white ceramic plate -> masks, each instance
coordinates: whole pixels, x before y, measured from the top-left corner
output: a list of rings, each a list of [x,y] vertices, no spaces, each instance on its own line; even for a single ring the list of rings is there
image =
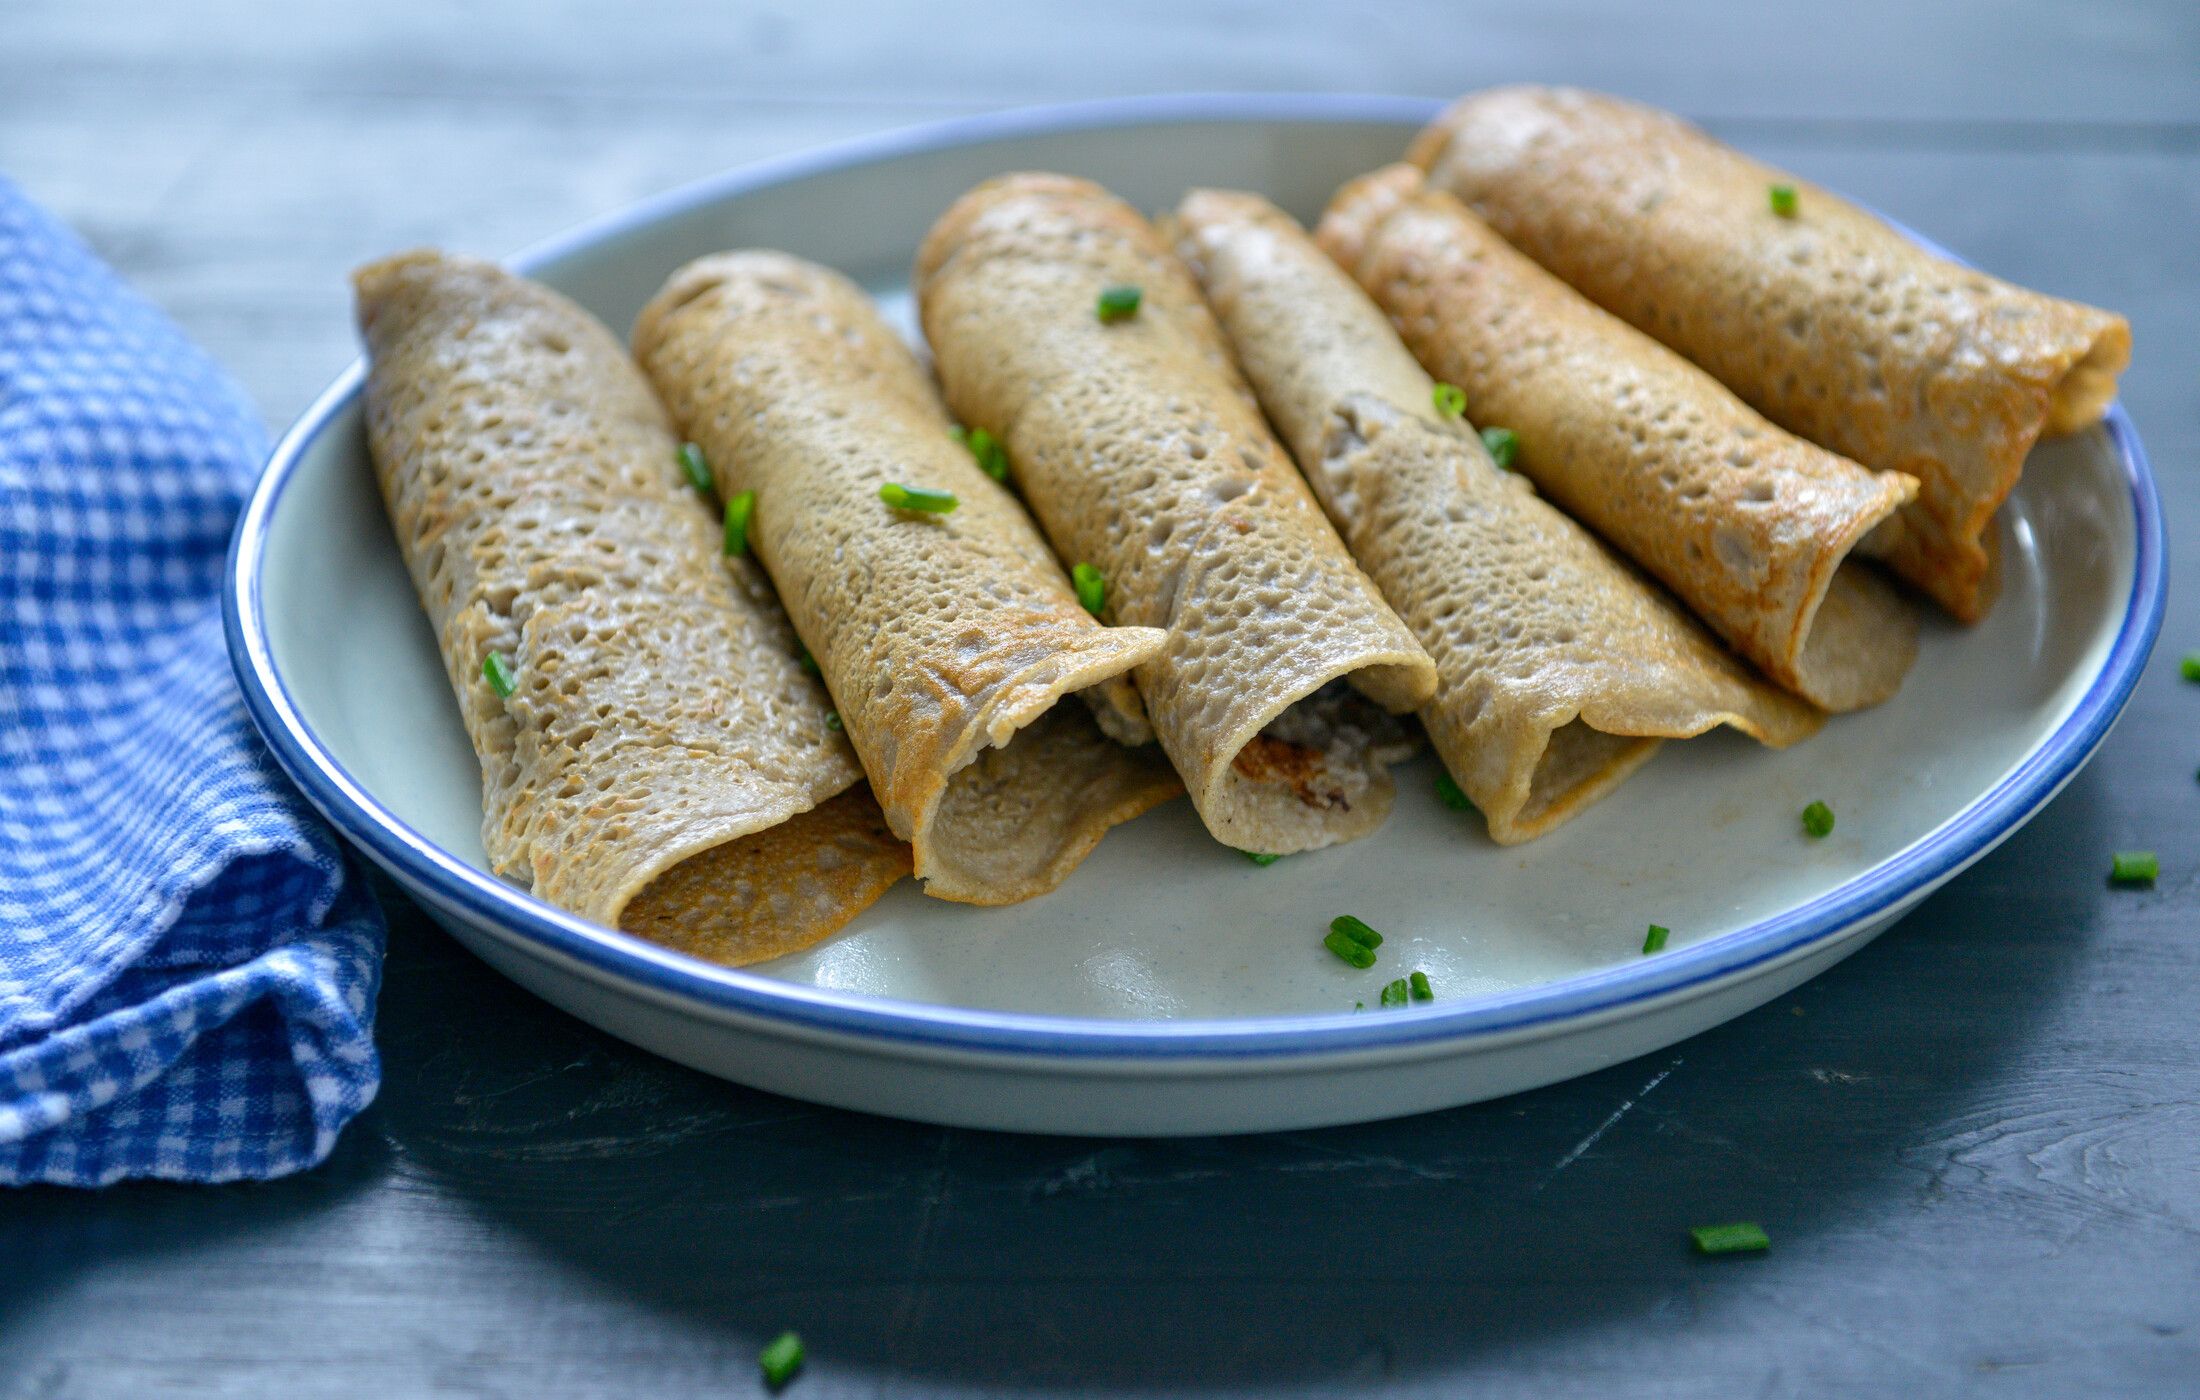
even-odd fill
[[[1929,620],[1919,663],[1898,698],[1778,755],[1726,734],[1672,745],[1614,796],[1549,838],[1507,851],[1433,799],[1431,759],[1404,771],[1396,814],[1373,839],[1259,868],[1205,837],[1184,800],[1117,830],[1057,893],[1013,908],[983,911],[927,899],[908,881],[821,948],[740,972],[692,961],[546,906],[484,873],[477,766],[383,514],[363,450],[355,366],[285,436],[238,529],[227,602],[230,643],[248,703],[283,766],[328,817],[477,954],[547,999],[631,1041],[721,1076],[805,1098],[931,1121],[1037,1131],[1182,1134],[1357,1121],[1459,1104],[1539,1085],[1661,1047],[1759,1005],[1849,953],[2028,819],[2090,757],[2125,702],[2160,625],[2165,570],[2158,507],[2136,436],[2118,411],[2103,428],[2042,447],[2005,515],[2006,584],[1990,620],[1971,632]],[[594,223],[514,260],[622,329],[673,267],[732,245],[776,246],[841,267],[907,320],[906,270],[927,224],[969,184],[1008,169],[1053,169],[1094,177],[1150,210],[1197,184],[1255,188],[1307,219],[1341,180],[1397,157],[1433,105],[1381,98],[1202,97],[1103,103],[947,123],[742,170]],[[1358,973],[1320,948],[1328,918],[1354,912],[1388,935],[1377,969]],[[1440,1000],[1405,1010],[1373,1010],[1383,980],[1426,970]],[[1830,839],[1806,840],[1797,813],[1818,798],[1839,813]],[[1674,930],[1667,953],[1639,953],[1651,921]]]

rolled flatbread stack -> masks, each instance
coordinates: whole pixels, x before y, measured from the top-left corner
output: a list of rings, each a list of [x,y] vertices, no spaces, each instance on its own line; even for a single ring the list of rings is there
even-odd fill
[[[1598,308],[1510,246],[1450,195],[1425,188],[1419,170],[1401,164],[1356,180],[1337,192],[1317,231],[1320,244],[1368,290],[1428,372],[1462,390],[1470,418],[1518,433],[1518,466],[1559,505],[1656,576],[1718,634],[1782,686],[1828,710],[1845,711],[1876,703],[1895,692],[1916,655],[1917,618],[1885,579],[1847,556],[1916,491],[1913,478],[1875,472],[1789,435],[1757,414],[1702,370]]]
[[[918,256],[917,279],[923,322],[949,402],[962,421],[990,432],[1005,446],[1018,485],[1061,557],[1105,572],[1108,615],[1119,624],[1164,628],[1166,646],[1134,673],[1150,719],[1210,831],[1222,842],[1253,852],[1288,854],[1368,834],[1387,816],[1394,794],[1388,767],[1404,751],[1386,714],[1418,709],[1436,685],[1432,663],[1349,555],[1260,416],[1189,273],[1140,215],[1094,183],[1029,173],[991,180],[963,196],[931,230]]]
[[[1125,739],[1151,738],[1129,671],[1162,648],[1164,633],[1148,626],[1105,627],[1088,612],[1029,517],[951,435],[952,425],[923,369],[858,288],[837,274],[785,254],[757,251],[708,256],[677,271],[638,319],[634,348],[684,433],[704,451],[723,497],[753,493],[746,534],[821,670],[893,829],[913,843],[916,872],[933,896],[981,904],[1009,903],[1054,889],[1112,826],[1182,790],[1165,759],[1150,747],[1137,752],[1104,736],[1095,715]],[[881,497],[896,487],[948,493],[939,512],[896,508]]]
[[[1246,376],[1353,553],[1430,653],[1439,677],[1437,692],[1419,713],[1442,760],[1503,845],[1527,841],[1560,825],[1612,790],[1670,738],[1690,737],[1724,723],[1777,747],[1809,735],[1823,722],[1817,710],[1761,680],[1577,524],[1535,495],[1525,478],[1499,469],[1470,425],[1436,407],[1433,382],[1359,287],[1286,215],[1257,195],[1195,190],[1174,217],[1179,250],[1202,284]]]
[[[828,727],[829,699],[799,665],[797,644],[761,575],[744,561],[720,561],[715,525],[682,478],[664,413],[615,337],[575,304],[491,264],[420,251],[375,263],[355,274],[359,321],[370,353],[367,414],[370,447],[394,532],[432,624],[484,775],[484,843],[493,869],[560,907],[710,960],[739,965],[791,952],[831,934],[909,870],[909,852],[889,831],[844,740]]]
[[[1989,520],[2015,484],[2034,441],[2090,425],[2104,414],[2130,354],[2129,323],[2115,314],[2025,290],[1927,253],[1874,215],[1729,148],[1671,115],[1618,99],[1567,89],[1513,86],[1463,98],[1420,135],[1408,157],[1507,239],[1603,307],[1683,353],[1779,425],[1867,465],[1916,476],[1922,488],[1885,547],[1888,564],[1966,622],[1982,616],[1993,596]]]

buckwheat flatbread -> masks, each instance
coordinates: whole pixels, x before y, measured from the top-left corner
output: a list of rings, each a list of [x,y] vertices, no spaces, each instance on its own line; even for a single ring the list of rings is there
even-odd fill
[[[1351,182],[1335,196],[1317,231],[1320,244],[1370,292],[1428,372],[1462,390],[1469,418],[1518,433],[1518,466],[1557,504],[1658,578],[1718,634],[1779,684],[1828,710],[1845,711],[1876,703],[1893,694],[1916,656],[1917,618],[1888,582],[1849,554],[1917,490],[1912,477],[1876,472],[1801,440],[1769,423],[1701,369],[1597,307],[1510,246],[1450,195],[1426,188],[1418,169],[1401,164]]]
[[[722,496],[751,493],[746,535],[820,668],[892,828],[913,843],[916,872],[933,896],[988,905],[1026,899],[1055,888],[1111,827],[1182,790],[1163,756],[1110,741],[1099,723],[1128,739],[1151,738],[1129,671],[1161,649],[1165,634],[1152,627],[1103,625],[1086,609],[1029,516],[951,435],[951,424],[924,370],[859,289],[837,273],[780,252],[752,251],[707,256],[677,271],[639,317],[634,348],[684,434],[704,451]],[[881,497],[896,486],[948,493],[946,511],[899,510]]]
[[[1920,491],[1882,546],[1888,564],[1966,622],[1983,616],[1994,593],[1990,519],[2016,483],[2033,442],[2098,422],[2110,403],[2132,347],[2128,322],[2110,312],[2028,291],[1928,253],[1871,213],[1725,146],[1678,118],[1637,104],[1569,88],[1509,87],[1472,95],[1456,103],[1416,140],[1410,158],[1511,242],[1602,306],[1703,366],[1776,424],[1863,463],[1918,478]],[[1792,207],[1773,208],[1772,187],[1794,191]]]
[[[1522,842],[1551,831],[1612,790],[1670,738],[1687,738],[1724,723],[1776,747],[1808,736],[1823,722],[1819,711],[1762,680],[1593,536],[1535,494],[1525,477],[1499,469],[1470,423],[1436,407],[1432,382],[1364,292],[1284,213],[1257,195],[1196,190],[1181,203],[1174,220],[1179,250],[1200,281],[1244,373],[1353,553],[1430,653],[1439,689],[1419,713],[1440,757],[1501,844]]]
[[[715,525],[681,477],[666,416],[615,337],[566,298],[486,263],[421,251],[374,263],[355,274],[359,322],[370,353],[367,416],[370,447],[394,532],[435,632],[484,776],[484,844],[494,870],[560,907],[714,961],[740,965],[798,950],[835,931],[910,869],[908,849],[889,832],[845,741],[828,727],[826,692],[799,667],[797,644],[762,575],[744,561],[721,561]]]
[[[962,421],[989,431],[1005,445],[1017,485],[1062,558],[1104,572],[1112,621],[1166,630],[1166,646],[1134,672],[1149,717],[1209,830],[1222,842],[1256,853],[1299,852],[1367,835],[1386,817],[1394,796],[1389,766],[1404,750],[1390,714],[1418,709],[1436,685],[1431,661],[1353,561],[1262,418],[1188,272],[1138,213],[1090,181],[1030,173],[990,180],[964,196],[934,225],[919,254],[916,278],[923,322],[949,402]],[[1098,302],[1113,287],[1116,312],[1103,319]]]

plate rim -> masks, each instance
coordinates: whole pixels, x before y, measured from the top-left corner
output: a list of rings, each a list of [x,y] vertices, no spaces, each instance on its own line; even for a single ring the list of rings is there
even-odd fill
[[[1879,916],[1902,911],[2013,833],[2068,782],[2105,739],[2139,681],[2163,622],[2168,561],[2159,498],[2143,445],[2119,398],[2103,421],[2131,498],[2135,556],[2126,609],[2107,654],[2068,715],[1993,785],[1915,842],[1813,899],[1669,954],[1502,993],[1369,1016],[1346,1012],[1220,1019],[1137,1021],[1046,1015],[897,1000],[795,983],[694,960],[548,905],[443,849],[376,800],[320,740],[295,707],[268,641],[264,569],[270,524],[307,451],[360,396],[365,366],[355,359],[279,438],[234,530],[224,573],[222,617],[229,654],[248,711],[286,775],[345,838],[473,923],[534,956],[553,955],[598,980],[722,1017],[911,1050],[1012,1056],[1027,1062],[1118,1060],[1152,1068],[1464,1047],[1594,1023],[1645,1003],[1691,999],[1828,946]],[[1035,135],[1206,121],[1291,123],[1424,122],[1444,104],[1432,99],[1366,94],[1193,93],[1106,99],[1010,109],[871,134],[745,165],[634,202],[534,244],[506,261],[521,272],[707,204],[828,173],[924,153]],[[1963,261],[1936,242],[1888,220],[1932,252]]]

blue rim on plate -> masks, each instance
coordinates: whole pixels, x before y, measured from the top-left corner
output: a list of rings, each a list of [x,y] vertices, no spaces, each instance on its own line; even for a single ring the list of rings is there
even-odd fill
[[[2166,553],[2158,496],[2139,436],[2119,404],[2104,421],[2124,471],[2135,519],[2135,567],[2125,614],[2099,674],[2063,722],[1993,787],[1918,841],[1830,892],[1772,917],[1675,952],[1534,988],[1368,1017],[1351,1013],[1149,1023],[1022,1014],[865,997],[706,964],[596,925],[535,899],[437,846],[365,791],[302,721],[271,656],[261,584],[268,524],[306,451],[360,392],[364,368],[356,362],[284,433],[236,528],[225,575],[224,620],[229,651],[249,711],[285,772],[345,836],[446,903],[549,954],[649,993],[732,1018],[917,1049],[1048,1060],[1111,1058],[1147,1062],[1280,1059],[1405,1050],[1515,1035],[1698,990],[1750,968],[1793,957],[1932,888],[1982,855],[2055,795],[2102,742],[2136,685],[2160,628],[2165,603]],[[510,261],[524,272],[624,229],[778,184],[919,153],[1031,135],[1194,121],[1423,123],[1440,108],[1434,101],[1381,96],[1198,94],[1076,103],[964,118],[858,139],[752,165],[650,198],[534,246]],[[1956,255],[1904,227],[1902,232],[1943,257]]]

